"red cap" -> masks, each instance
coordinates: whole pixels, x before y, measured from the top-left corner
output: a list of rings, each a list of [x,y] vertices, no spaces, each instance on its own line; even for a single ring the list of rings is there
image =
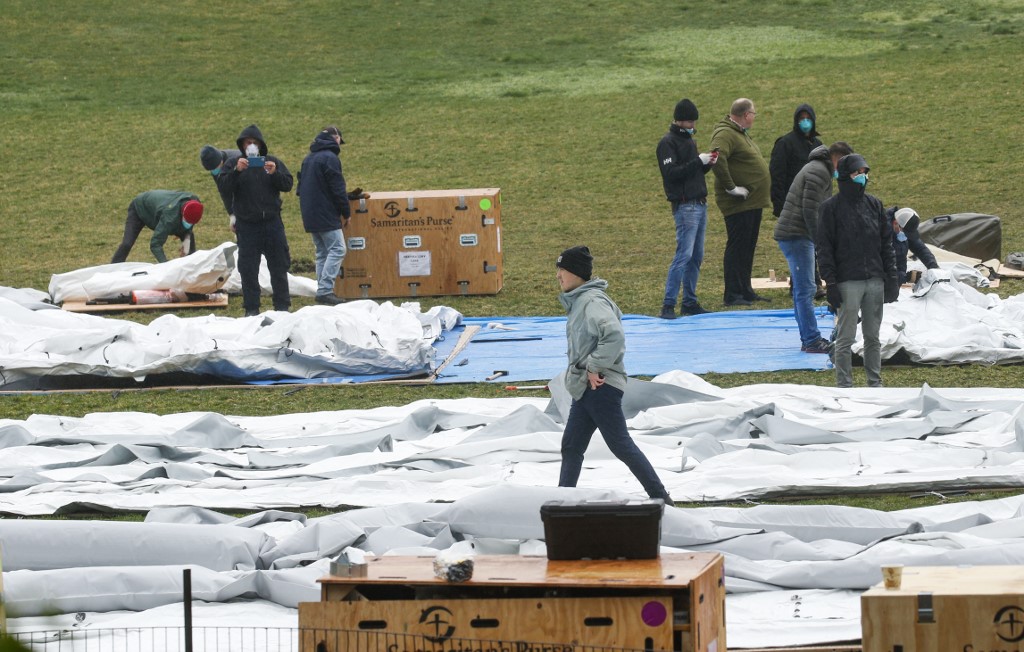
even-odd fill
[[[189,200],[184,205],[182,209],[182,217],[184,221],[192,225],[194,225],[200,221],[203,213],[203,204],[196,200]]]

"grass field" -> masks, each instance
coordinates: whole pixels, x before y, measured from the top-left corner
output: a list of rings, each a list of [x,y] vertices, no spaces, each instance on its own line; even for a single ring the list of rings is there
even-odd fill
[[[698,3],[603,0],[599,2],[492,1],[200,2],[7,0],[0,14],[2,191],[0,195],[0,285],[46,289],[51,274],[107,262],[120,239],[126,205],[136,193],[157,187],[194,190],[209,203],[197,233],[201,247],[231,239],[212,181],[197,160],[201,145],[232,146],[241,128],[256,121],[274,152],[295,172],[314,134],[327,122],[341,125],[347,142],[342,153],[347,180],[369,191],[498,186],[503,190],[505,288],[495,297],[428,299],[423,305],[448,304],[470,316],[559,314],[552,260],[564,247],[586,242],[596,254],[596,273],[611,281],[611,292],[625,312],[656,314],[675,240],[653,153],[679,97],[690,97],[702,110],[697,143],[706,147],[712,125],[740,95],[755,99],[759,114],[751,135],[767,157],[775,138],[791,129],[793,108],[803,101],[815,105],[823,141],[850,141],[872,166],[870,191],[886,203],[913,206],[923,217],[974,210],[1003,217],[1003,253],[1024,249],[1020,155],[1024,85],[1024,3],[1020,0],[904,1],[738,0]],[[456,386],[441,388],[328,388],[159,392],[2,398],[5,416],[126,409],[168,412],[191,408],[253,414],[402,403],[427,396],[490,396],[491,387]],[[885,368],[889,385],[1020,386],[1021,368]],[[712,203],[699,297],[708,308],[721,307],[724,225]],[[710,375],[722,387],[762,381],[832,384],[832,372]],[[283,206],[293,258],[300,264],[313,258],[293,194]],[[755,276],[786,268],[768,218],[763,226],[755,261]],[[788,293],[774,290],[769,308],[789,306]],[[129,260],[149,260],[144,234]],[[1024,284],[1004,281],[1000,295],[1019,294]],[[236,298],[226,314],[242,314]]]

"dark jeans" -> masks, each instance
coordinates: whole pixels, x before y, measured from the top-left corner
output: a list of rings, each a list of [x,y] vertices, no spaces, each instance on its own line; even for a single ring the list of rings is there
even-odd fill
[[[587,388],[581,399],[572,402],[561,444],[562,461],[559,482],[561,487],[575,487],[581,472],[585,453],[595,429],[599,429],[604,440],[613,454],[626,465],[641,484],[650,497],[670,500],[666,490],[650,463],[630,437],[622,409],[622,391],[606,383],[595,390]]]
[[[725,302],[741,298],[751,300],[755,295],[751,282],[753,260],[758,238],[763,209],[756,209],[726,216],[727,241],[723,259],[723,268],[725,288],[724,297]]]
[[[290,254],[283,223],[279,217],[267,222],[250,222],[236,221],[236,233],[238,248],[238,268],[242,284],[243,306],[246,313],[259,313],[261,290],[259,282],[259,273],[261,257],[266,257],[271,281],[274,309],[280,311],[288,311],[291,303],[287,275],[290,265]]]
[[[128,207],[123,236],[122,241],[115,252],[110,263],[119,263],[124,262],[145,226],[137,214],[134,207],[134,201]],[[194,230],[188,230],[189,246],[189,254],[195,251],[195,243]]]

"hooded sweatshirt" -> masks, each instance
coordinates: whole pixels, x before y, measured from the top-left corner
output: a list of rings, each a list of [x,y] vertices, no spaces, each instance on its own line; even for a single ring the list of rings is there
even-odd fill
[[[781,240],[809,239],[813,241],[815,237],[820,203],[832,195],[832,180],[833,164],[827,148],[823,145],[812,150],[808,163],[804,165],[789,188],[786,200],[774,230],[774,239]]]
[[[621,322],[621,311],[605,292],[608,284],[604,279],[594,278],[576,288],[559,294],[559,300],[567,311],[566,329],[568,346],[568,367],[565,379],[566,387],[574,400],[579,400],[589,386],[587,372],[602,373],[607,384],[624,391],[626,386],[626,376],[623,362],[625,351],[625,337]]]
[[[303,159],[296,192],[299,197],[304,230],[310,233],[319,233],[341,229],[341,217],[349,218],[351,211],[339,156],[340,148],[332,135],[326,132],[320,132],[309,146],[310,153]]]
[[[243,141],[247,138],[254,138],[258,143],[260,155],[275,163],[277,168],[274,174],[267,174],[265,168],[248,168],[242,172],[236,168],[239,157],[233,157],[224,163],[216,180],[226,204],[230,202],[230,213],[236,216],[238,222],[249,223],[267,222],[281,218],[282,201],[279,193],[291,191],[294,178],[281,160],[267,154],[268,148],[258,127],[254,124],[243,129],[236,142],[239,150],[244,153]]]
[[[770,178],[768,166],[758,147],[744,130],[727,116],[715,125],[710,143],[712,149],[718,147],[720,156],[712,171],[715,177],[715,200],[722,214],[727,217],[742,212],[769,207]],[[746,199],[730,195],[726,191],[740,185],[747,189],[749,193]]]
[[[816,129],[816,115],[812,106],[808,104],[800,104],[794,112],[792,130],[776,140],[770,157],[771,199],[774,215],[779,216],[783,207],[789,190],[796,176],[806,163],[812,150],[823,144]],[[799,114],[806,111],[809,115],[812,125],[810,132],[805,135],[799,127]]]
[[[838,166],[838,194],[827,199],[820,207],[815,248],[820,277],[829,285],[846,281],[878,278],[884,281],[891,277],[895,279],[897,274],[892,239],[892,231],[881,202],[875,197],[866,193],[864,187],[854,182],[849,175],[856,170],[857,161],[864,161],[859,155],[853,154],[841,159]]]

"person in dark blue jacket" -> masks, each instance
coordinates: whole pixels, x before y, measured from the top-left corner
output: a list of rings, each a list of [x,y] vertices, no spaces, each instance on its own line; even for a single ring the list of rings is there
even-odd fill
[[[230,204],[230,214],[236,216],[235,229],[238,246],[238,268],[241,279],[245,316],[254,316],[260,313],[260,292],[259,273],[261,257],[266,257],[270,276],[274,309],[280,311],[289,311],[291,302],[287,275],[291,262],[288,244],[281,215],[281,194],[292,190],[293,177],[281,159],[268,155],[268,148],[259,128],[254,124],[243,129],[235,143],[242,155],[230,158],[223,163],[215,180],[226,204]]]
[[[297,191],[305,231],[311,234],[316,254],[315,260],[318,283],[315,302],[328,305],[337,305],[343,301],[334,294],[334,285],[346,253],[343,230],[348,224],[351,212],[339,156],[340,148],[344,141],[338,128],[332,125],[324,128],[314,139],[309,148],[310,152],[303,161],[299,175]]]

